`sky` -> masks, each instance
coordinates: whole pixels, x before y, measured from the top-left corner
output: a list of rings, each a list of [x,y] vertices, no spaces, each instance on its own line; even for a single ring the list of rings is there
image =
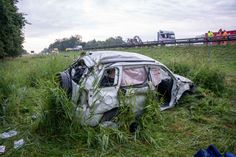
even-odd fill
[[[24,48],[28,51],[32,51],[39,52],[46,48],[57,39],[68,38],[73,35],[81,35],[83,41],[95,40],[104,40],[110,37],[122,36],[124,40],[134,37],[136,35],[140,36],[143,41],[152,41],[156,40],[157,32],[160,30],[170,30],[175,32],[176,38],[194,37],[203,34],[209,30],[213,31],[217,31],[221,28],[227,30],[236,30],[236,0],[151,0],[36,0],[19,0],[18,4],[19,12],[25,13],[25,16],[30,25],[26,25],[23,31],[25,37]]]

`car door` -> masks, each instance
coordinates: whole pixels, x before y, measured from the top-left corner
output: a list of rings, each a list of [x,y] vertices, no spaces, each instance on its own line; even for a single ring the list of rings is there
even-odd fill
[[[122,69],[121,79],[120,90],[125,96],[125,104],[128,105],[132,105],[133,112],[135,112],[136,116],[139,116],[142,112],[146,98],[146,95],[149,89],[147,73],[146,67],[142,65],[138,65],[134,66],[123,66]]]
[[[114,108],[118,107],[118,100],[119,80],[119,75],[120,71],[118,67],[113,67],[111,68],[107,68],[103,70],[101,77],[98,83],[98,85],[95,90],[94,88],[93,90],[89,96],[91,96],[89,100],[89,105],[90,103],[91,109],[96,114],[102,114]]]
[[[176,102],[176,97],[178,89],[176,82],[176,80],[172,73],[166,68],[162,66],[158,66],[158,65],[156,66],[150,66],[149,69],[149,76],[153,85],[156,89],[158,93],[159,96],[158,97],[162,104],[161,106],[161,110],[163,110],[172,107]]]

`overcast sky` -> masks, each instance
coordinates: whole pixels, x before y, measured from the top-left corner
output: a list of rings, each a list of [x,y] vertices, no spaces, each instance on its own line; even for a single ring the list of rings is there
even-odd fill
[[[68,37],[72,35],[79,34],[82,36],[82,40],[86,41],[94,39],[99,40],[104,40],[109,37],[122,36],[124,39],[131,38],[136,35],[140,36],[143,41],[150,40],[156,40],[156,33],[160,30],[171,30],[175,32],[176,38],[193,37],[203,34],[209,30],[216,31],[220,28],[228,30],[236,29],[236,0],[36,0],[20,0],[18,4],[19,11],[27,14],[26,18],[32,25],[26,25],[24,30],[25,38],[24,48],[28,51],[34,50],[34,51],[38,52],[47,47],[57,39]]]

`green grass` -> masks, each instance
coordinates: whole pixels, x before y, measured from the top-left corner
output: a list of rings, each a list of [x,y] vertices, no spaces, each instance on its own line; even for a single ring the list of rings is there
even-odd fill
[[[73,118],[73,110],[72,105],[62,90],[58,88],[55,82],[55,74],[65,69],[80,53],[64,53],[57,55],[26,57],[22,57],[0,61],[0,132],[15,129],[20,133],[17,136],[6,140],[0,140],[0,145],[7,145],[6,153],[1,156],[61,156],[65,157],[78,156],[186,156],[192,156],[198,149],[207,147],[208,145],[213,144],[217,146],[221,152],[236,152],[236,64],[236,45],[229,45],[227,46],[215,46],[209,47],[203,46],[151,47],[122,49],[121,50],[140,53],[151,57],[163,63],[176,73],[188,77],[199,86],[195,94],[183,98],[175,108],[162,112],[158,110],[159,103],[153,100],[153,95],[149,93],[144,113],[138,123],[142,126],[138,132],[134,134],[129,133],[128,128],[128,124],[134,120],[132,116],[123,116],[126,115],[132,115],[127,108],[118,118],[123,125],[120,129],[103,128],[98,126],[94,128],[82,126]],[[20,150],[13,150],[13,141],[24,137],[26,144]]]

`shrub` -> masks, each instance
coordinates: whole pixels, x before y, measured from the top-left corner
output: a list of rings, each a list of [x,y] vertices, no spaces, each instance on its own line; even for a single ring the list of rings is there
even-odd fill
[[[188,76],[188,75],[191,70],[191,66],[185,63],[181,63],[173,62],[170,64],[166,66],[169,67],[172,71],[173,72],[176,74],[182,75],[184,76]]]
[[[198,70],[194,72],[193,76],[193,80],[196,84],[201,86],[206,89],[208,89],[215,93],[215,94],[220,95],[224,90],[224,86],[225,74],[221,71],[219,69],[206,67],[203,67]]]
[[[189,78],[197,85],[210,90],[216,94],[219,95],[223,92],[225,87],[224,85],[225,77],[225,73],[215,67],[206,65],[198,65],[183,63],[173,62],[167,66],[176,74],[179,74],[188,78]]]

